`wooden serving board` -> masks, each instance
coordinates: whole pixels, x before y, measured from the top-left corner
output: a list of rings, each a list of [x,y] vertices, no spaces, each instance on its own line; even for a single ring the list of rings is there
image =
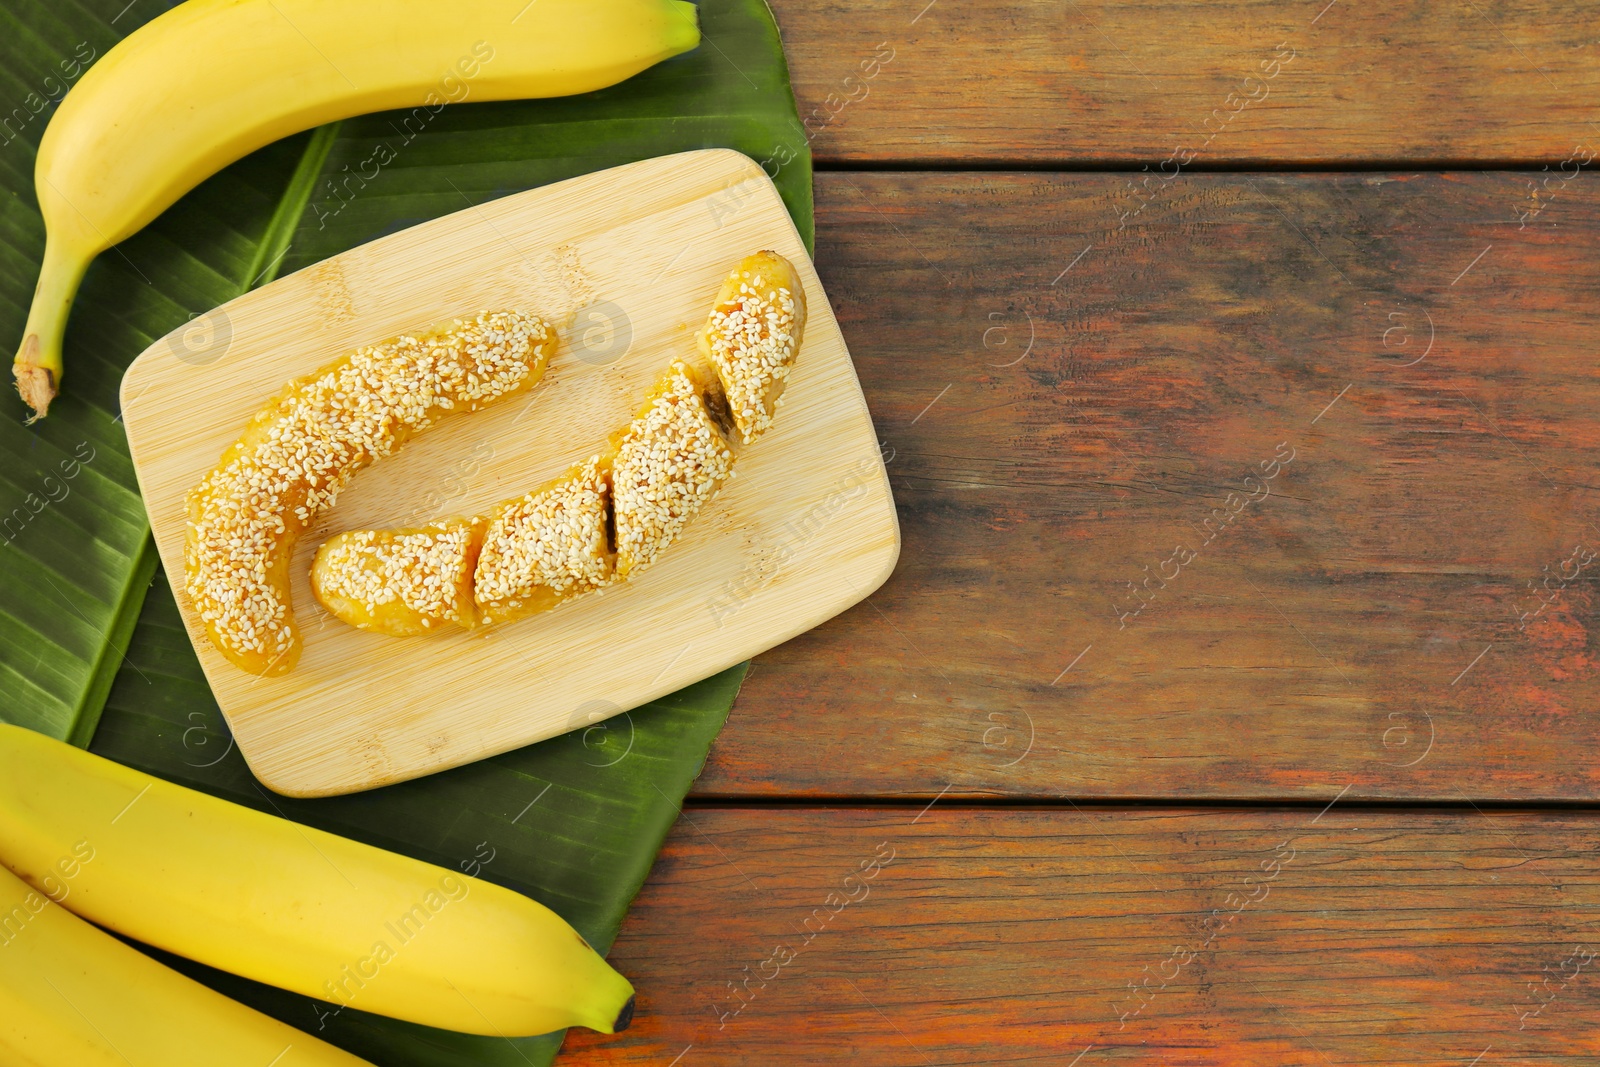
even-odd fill
[[[897,520],[876,436],[845,344],[805,249],[773,185],[758,164],[733,151],[705,150],[648,160],[514,195],[366,244],[238,298],[152,345],[130,366],[122,385],[124,422],[158,547],[209,682],[251,768],[270,789],[292,796],[332,795],[372,788],[477,760],[625,712],[785,641],[859,601],[886,580],[900,551]],[[325,612],[310,594],[309,567],[317,545],[343,529],[414,525],[444,516],[480,513],[596,452],[611,431],[623,426],[671,357],[689,354],[723,276],[743,255],[773,248],[796,263],[811,309],[804,342],[773,429],[738,459],[736,476],[657,564],[631,582],[511,625],[399,639],[352,629]],[[486,309],[525,308],[560,325],[562,339],[545,379],[531,393],[477,413],[451,417],[359,475],[296,548],[291,592],[305,647],[297,668],[281,678],[253,677],[230,665],[211,644],[182,588],[185,499],[256,412],[292,378],[314,370],[353,348]]]

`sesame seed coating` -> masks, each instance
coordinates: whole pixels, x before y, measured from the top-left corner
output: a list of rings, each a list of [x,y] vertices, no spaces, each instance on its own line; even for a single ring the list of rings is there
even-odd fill
[[[801,342],[806,316],[805,293],[791,262],[773,252],[763,251],[746,258],[727,276],[699,339],[701,347],[720,377],[735,425],[744,443],[748,445],[769,428]]]
[[[514,311],[483,313],[439,331],[364,347],[289,385],[259,413],[213,471],[190,493],[185,589],[217,648],[236,665],[253,673],[282,673],[292,667],[300,643],[289,599],[287,565],[297,535],[328,507],[358,470],[384,456],[452,410],[472,410],[531,385],[542,375],[554,343],[554,329],[537,317]]]
[[[499,505],[490,518],[474,576],[475,596],[485,622],[498,622],[555,606],[558,601],[598,589],[613,579],[614,563],[607,538],[611,501],[607,465],[599,455],[539,489]]]
[[[362,628],[398,635],[422,633],[447,622],[470,628],[477,622],[471,581],[481,529],[473,520],[450,520],[414,530],[353,532],[339,535],[319,548],[313,568],[313,588],[318,600],[343,621]]]
[[[452,520],[418,531],[363,531],[333,539],[319,551],[313,582],[319,599],[344,621],[391,633],[421,632],[436,621],[457,621],[473,612],[483,624],[513,620],[623,580],[652,564],[733,474],[734,453],[725,431],[749,444],[769,428],[802,339],[806,316],[805,293],[792,263],[771,251],[746,257],[727,277],[697,343],[710,369],[682,360],[674,361],[652,389],[630,425],[611,436],[611,448],[534,491],[501,503],[485,518]],[[423,617],[419,623],[384,610],[395,603]],[[464,580],[469,591],[450,600],[440,592]],[[475,559],[468,573],[462,560]]]
[[[730,475],[734,456],[703,401],[704,383],[691,365],[675,360],[631,425],[620,436],[612,471],[618,576],[625,578],[653,562]]]

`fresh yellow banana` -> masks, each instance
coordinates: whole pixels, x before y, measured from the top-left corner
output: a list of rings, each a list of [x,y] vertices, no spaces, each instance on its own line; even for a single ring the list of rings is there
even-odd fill
[[[172,970],[78,918],[40,892],[0,868],[0,1062],[9,1067],[271,1067],[362,1067],[367,1062],[248,1008]]]
[[[0,862],[23,880],[80,916],[122,934],[217,968],[329,1002],[430,1026],[492,1036],[529,1036],[578,1025],[609,1033],[624,1028],[633,1015],[632,987],[560,918],[542,905],[502,887],[245,808],[140,773],[19,727],[0,724]]]
[[[415,109],[400,124],[413,134],[447,103],[561,96],[603,89],[700,43],[696,6],[682,0],[188,0],[143,26],[106,53],[66,96],[45,132],[36,163],[36,190],[48,233],[39,283],[13,370],[22,396],[41,417],[60,387],[62,338],[70,306],[88,264],[97,254],[138,231],[195,185],[237,159],[279,138],[354,115],[390,109]]]

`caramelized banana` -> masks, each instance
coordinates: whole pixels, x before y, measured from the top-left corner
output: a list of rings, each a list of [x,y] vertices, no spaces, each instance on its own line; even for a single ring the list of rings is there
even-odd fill
[[[645,402],[632,424],[616,437],[612,474],[618,578],[625,579],[652,563],[679,535],[690,519],[711,499],[731,472],[734,455],[712,415],[713,406],[706,403],[707,390],[716,388],[692,364],[676,360]]]
[[[793,264],[773,251],[761,251],[746,258],[726,277],[707,322],[697,336],[701,350],[720,376],[734,423],[745,445],[751,443],[769,428],[802,340],[807,311],[804,291]]]
[[[474,577],[476,599],[485,623],[508,621],[551,608],[561,601],[598,589],[613,580],[616,556],[611,546],[611,492],[607,458],[599,455],[531,493],[502,503],[490,516]]]
[[[473,594],[473,576],[483,535],[481,521],[457,519],[411,530],[350,532],[339,535],[319,547],[311,573],[313,593],[336,617],[357,628],[398,636],[420,635],[451,624],[470,629],[479,622]]]
[[[341,535],[319,549],[312,580],[318,598],[337,617],[361,628],[400,635],[438,630],[444,623],[487,624],[519,619],[637,574],[658,559],[733,473],[735,452],[729,436],[749,445],[769,428],[802,339],[806,316],[805,294],[793,265],[772,251],[748,256],[728,275],[697,342],[710,368],[675,359],[645,399],[631,424],[611,436],[609,449],[530,493],[503,502],[487,516],[449,520],[421,530],[360,532]],[[450,597],[429,600],[416,590],[449,589]]]
[[[549,323],[521,312],[486,313],[428,335],[402,338],[357,350],[305,378],[294,381],[254,419],[213,470],[190,495],[185,588],[217,649],[235,665],[253,674],[283,674],[293,668],[301,642],[291,606],[287,569],[296,539],[360,469],[389,453],[451,411],[471,411],[532,386],[542,375],[555,342]]]

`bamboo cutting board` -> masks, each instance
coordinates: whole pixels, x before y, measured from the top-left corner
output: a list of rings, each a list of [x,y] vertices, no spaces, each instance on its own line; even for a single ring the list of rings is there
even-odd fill
[[[208,680],[251,768],[270,789],[292,796],[324,796],[373,788],[477,760],[619,714],[768,649],[853,605],[885,581],[899,553],[899,532],[879,447],[849,355],[812,265],[774,186],[757,164],[736,152],[709,149],[644,161],[493,201],[364,245],[238,298],[152,345],[130,366],[122,385],[124,421],[158,547]],[[513,624],[397,639],[350,628],[324,611],[311,595],[308,572],[317,545],[343,529],[416,525],[440,517],[481,513],[500,500],[527,491],[599,450],[608,433],[626,424],[646,391],[675,355],[689,355],[724,274],[744,255],[773,248],[795,263],[807,291],[810,321],[773,429],[739,455],[734,477],[656,564],[632,581]],[[525,308],[561,326],[561,341],[544,380],[525,396],[444,421],[357,476],[297,546],[291,592],[305,647],[296,669],[278,678],[248,676],[227,662],[211,644],[182,588],[185,499],[258,409],[285,385],[351,349],[487,309]]]

